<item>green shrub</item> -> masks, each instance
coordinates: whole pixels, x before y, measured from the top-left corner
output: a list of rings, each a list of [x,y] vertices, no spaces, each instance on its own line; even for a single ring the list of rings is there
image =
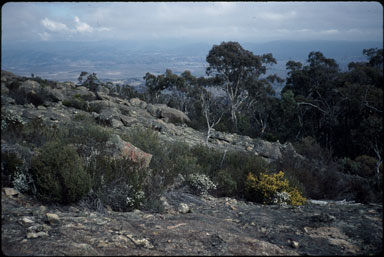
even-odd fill
[[[190,150],[191,154],[197,158],[197,162],[201,167],[202,168],[201,172],[210,176],[214,176],[218,171],[220,168],[221,160],[223,159],[224,153],[220,151],[210,148],[204,145],[194,145]]]
[[[94,104],[90,104],[87,110],[88,112],[93,113],[91,112],[99,113],[101,112],[104,107],[103,108],[103,104],[99,103],[92,103]]]
[[[87,111],[89,110],[89,104],[83,99],[79,97],[74,97],[70,99],[66,99],[62,101],[63,106],[72,107],[80,110]]]
[[[232,196],[237,189],[237,185],[236,180],[233,179],[230,171],[226,169],[222,169],[224,170],[219,170],[216,177],[215,176],[215,180],[217,187],[217,191],[216,191],[219,196]]]
[[[137,147],[144,151],[152,154],[155,152],[164,150],[162,146],[161,147],[161,142],[156,132],[155,132],[151,129],[147,128],[135,127],[128,132],[121,136],[122,139],[131,143]]]
[[[36,184],[37,196],[40,200],[50,202],[57,202],[67,204],[77,201],[87,194],[90,188],[90,178],[86,171],[83,169],[82,162],[76,151],[72,146],[63,144],[55,141],[52,141],[47,143],[41,148],[40,153],[32,159],[31,168],[31,174],[32,174]]]
[[[178,142],[170,143],[165,141],[161,141],[156,132],[150,129],[135,128],[121,137],[125,140],[138,147],[142,150],[153,155],[150,166],[154,174],[162,177],[165,186],[172,184],[175,177],[180,173],[186,177],[196,172],[206,175],[217,184],[217,190],[214,192],[221,196],[235,196],[244,197],[244,183],[249,170],[253,170],[257,172],[265,171],[268,165],[263,159],[250,153],[238,152],[225,152],[213,149],[203,145],[196,145],[191,147],[184,143]]]
[[[375,175],[376,171],[376,164],[377,160],[373,157],[365,155],[362,155],[355,158],[355,162],[359,165],[359,168],[357,174],[363,177],[371,177]]]
[[[35,81],[39,83],[41,87],[51,87],[51,88],[55,86],[58,83],[55,81],[44,79],[40,78],[42,77],[37,76],[36,77],[28,78]]]
[[[251,173],[248,174],[246,182],[246,187],[247,197],[249,200],[259,202],[265,204],[282,203],[286,203],[292,205],[300,205],[304,204],[306,200],[301,194],[296,187],[290,186],[288,180],[284,178],[284,174],[281,170],[278,174],[269,174],[261,173],[257,178]]]
[[[49,141],[57,141],[61,140],[64,136],[64,131],[56,125],[49,125],[44,122],[41,118],[35,118],[24,125],[21,135],[23,140],[34,145],[39,147],[43,145]]]
[[[325,199],[325,189],[324,187],[328,184],[335,184],[324,172],[322,168],[328,169],[328,166],[319,166],[315,164],[312,160],[307,159],[295,158],[292,152],[284,154],[282,159],[279,160],[272,165],[270,165],[272,170],[284,170],[285,174],[289,181],[294,183],[292,185],[297,187],[309,197],[313,199]]]
[[[5,186],[10,186],[17,173],[22,167],[24,162],[17,153],[9,151],[2,151],[1,154],[1,163],[2,181],[2,185]]]
[[[228,152],[224,159],[222,163],[222,167],[230,172],[231,177],[235,180],[237,185],[234,194],[244,198],[245,190],[244,192],[245,186],[245,182],[248,174],[251,169],[254,174],[258,174],[267,170],[269,165],[259,156],[256,156],[250,153],[238,152]]]
[[[84,122],[88,123],[88,122],[92,123],[94,120],[94,118],[87,115],[83,113],[77,113],[79,114],[75,114],[73,118],[73,121],[80,122]]]
[[[189,147],[185,144],[178,142],[171,143],[160,140],[157,133],[150,129],[146,129],[137,127],[122,136],[122,139],[131,143],[142,150],[153,155],[149,167],[153,170],[154,174],[164,177],[164,185],[170,185],[178,173],[186,174],[192,171],[196,166],[196,161],[189,152]]]
[[[6,85],[10,91],[12,91],[17,92],[19,87],[20,87],[21,83],[22,85],[23,80],[17,79],[11,82],[12,83],[7,83]]]
[[[268,165],[261,157],[248,153],[231,151],[225,152],[217,150],[201,145],[193,146],[190,151],[192,155],[197,157],[196,163],[200,168],[200,173],[206,174],[214,181],[217,183],[217,188],[216,193],[220,196],[233,196],[244,197],[244,182],[250,169],[253,170],[257,173],[265,171]]]
[[[311,160],[315,160],[320,161],[325,165],[330,163],[331,161],[332,163],[332,153],[330,150],[322,148],[316,141],[315,139],[309,136],[304,138],[299,142],[294,144],[294,147],[298,153],[306,157]]]
[[[266,133],[262,135],[262,138],[267,141],[272,142],[276,142],[278,139],[278,137],[272,133]]]
[[[358,173],[360,168],[360,164],[358,162],[354,161],[347,157],[343,158],[338,161],[338,168],[341,172],[354,175]]]
[[[105,143],[110,139],[111,132],[96,124],[96,122],[92,119],[86,119],[87,122],[82,122],[76,123],[78,124],[73,123],[66,128],[64,137],[66,142],[69,143],[86,146],[89,148],[93,148],[99,151],[103,151],[105,147]],[[79,154],[83,157],[87,153],[81,153],[83,149],[78,149]]]

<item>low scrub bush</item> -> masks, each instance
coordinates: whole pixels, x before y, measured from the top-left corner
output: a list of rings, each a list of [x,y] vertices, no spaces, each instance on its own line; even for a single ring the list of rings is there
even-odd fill
[[[177,174],[181,174],[186,177],[197,172],[210,178],[216,185],[216,190],[211,190],[211,192],[220,196],[231,196],[244,197],[244,184],[249,170],[253,170],[256,173],[262,172],[266,170],[269,165],[260,157],[242,152],[225,152],[213,149],[203,145],[196,145],[191,147],[186,144],[180,142],[170,143],[160,140],[156,132],[150,129],[137,128],[122,136],[122,139],[129,142],[138,147],[142,150],[153,155],[150,165],[154,175],[162,176],[164,185],[165,186],[172,184]]]
[[[188,176],[186,181],[187,183],[193,191],[199,195],[207,195],[209,191],[217,189],[216,188],[216,184],[212,182],[210,178],[207,176],[203,174],[199,174],[195,173],[193,174],[191,174]]]
[[[224,158],[220,158],[220,165],[223,170],[228,172],[230,177],[233,178],[236,183],[236,190],[233,190],[232,194],[241,197],[245,197],[245,182],[247,177],[250,170],[252,170],[256,175],[266,171],[270,166],[260,157],[254,155],[250,153],[238,152],[228,152]]]
[[[219,196],[229,196],[244,197],[244,182],[250,169],[253,170],[257,173],[267,170],[268,165],[262,158],[249,153],[239,152],[225,152],[217,150],[201,145],[193,146],[190,152],[197,158],[196,162],[199,167],[200,165],[200,172],[209,176],[217,185],[217,190],[214,192]]]
[[[11,186],[12,181],[15,179],[16,175],[22,167],[24,163],[24,162],[17,153],[9,151],[2,151],[1,154],[1,163],[2,181],[2,185],[5,186]]]
[[[49,141],[57,141],[61,140],[64,136],[64,131],[55,125],[51,125],[45,124],[43,120],[39,118],[36,118],[26,123],[22,131],[21,135],[23,140],[34,145],[39,147],[43,145]]]
[[[325,170],[331,170],[332,167],[325,165],[318,165],[316,161],[311,160],[307,159],[296,158],[292,153],[287,153],[283,155],[283,158],[271,165],[271,169],[276,170],[285,170],[285,175],[289,180],[292,186],[299,188],[301,192],[305,192],[306,196],[313,199],[323,199],[330,194],[330,186],[335,186],[336,182],[330,179],[333,179],[335,174],[329,173],[332,176],[328,176],[328,173],[326,174]],[[337,194],[337,191],[331,193]],[[327,189],[327,185],[329,185]]]
[[[89,110],[89,106],[88,102],[83,99],[79,97],[74,97],[70,99],[66,99],[62,101],[62,104],[68,107],[72,107],[80,110],[87,111]]]
[[[95,197],[99,198],[103,205],[108,205],[115,211],[129,211],[140,207],[146,199],[145,190],[145,183],[148,173],[147,169],[140,168],[137,164],[127,159],[115,159],[102,155],[97,155],[89,166],[88,171],[92,179],[92,189]]]
[[[354,175],[358,173],[360,168],[360,164],[357,162],[347,157],[343,158],[338,161],[338,167],[339,171],[344,172],[342,173],[350,174]]]
[[[2,107],[1,112],[1,134],[2,138],[5,138],[11,140],[9,141],[14,141],[18,138],[19,138],[24,127],[25,123],[20,117],[20,116],[8,110],[4,110]]]
[[[32,157],[32,153],[29,148],[18,144],[8,145],[2,146],[1,159],[2,186],[12,187],[16,188],[19,192],[26,193],[35,193],[34,186],[34,180],[29,172],[30,162]]]
[[[23,167],[19,169],[18,169],[14,176],[14,178],[12,182],[13,187],[17,190],[22,193],[29,193],[35,196],[36,192],[35,182],[32,176],[29,172],[29,170],[24,167]]]
[[[156,132],[151,129],[147,128],[135,127],[127,133],[121,136],[122,139],[131,143],[142,150],[149,153],[153,154],[151,151],[155,152],[164,150],[165,149],[161,146],[161,142]]]
[[[358,164],[360,169],[358,170],[357,174],[363,177],[370,177],[374,176],[376,172],[376,168],[377,160],[373,157],[365,155],[362,155],[355,158],[355,162]]]
[[[37,192],[37,196],[40,200],[48,202],[58,202],[64,204],[68,204],[77,201],[87,194],[91,185],[91,181],[89,176],[82,166],[82,162],[77,153],[75,148],[69,145],[65,145],[56,141],[50,141],[43,146],[40,150],[40,153],[32,159],[31,168],[31,173],[35,182]]]
[[[318,144],[314,138],[307,136],[309,137],[302,138],[300,142],[294,144],[294,147],[298,153],[306,157],[311,160],[315,160],[325,165],[326,165],[332,162],[332,153],[330,150],[323,148]]]
[[[275,203],[295,205],[300,205],[304,204],[306,200],[298,190],[296,187],[290,186],[288,180],[284,178],[284,174],[281,170],[278,174],[270,174],[261,173],[257,178],[251,173],[248,174],[245,185],[246,189],[247,197],[249,200],[259,202],[265,204],[271,204]]]
[[[22,120],[18,115],[7,110],[3,110],[3,108],[2,107],[1,116],[1,131],[3,132],[7,130],[21,130],[23,127],[24,122]]]
[[[226,169],[223,169],[218,172],[216,178],[215,176],[215,180],[217,187],[216,193],[220,196],[232,196],[237,189],[237,185],[236,181],[232,176],[230,170]]]
[[[91,118],[87,123],[82,122],[78,124],[72,124],[67,128],[66,132],[66,136],[68,143],[85,144],[91,146],[99,146],[101,149],[109,139],[111,134],[111,132],[96,124]]]
[[[122,135],[122,139],[131,143],[142,150],[153,155],[151,162],[149,166],[153,171],[154,175],[158,175],[164,177],[164,185],[168,185],[172,184],[174,179],[178,174],[187,175],[197,170],[200,170],[202,167],[198,165],[196,157],[192,154],[188,145],[178,142],[171,143],[163,141],[159,138],[157,133],[150,129],[146,129],[137,127],[129,132],[129,133]]]

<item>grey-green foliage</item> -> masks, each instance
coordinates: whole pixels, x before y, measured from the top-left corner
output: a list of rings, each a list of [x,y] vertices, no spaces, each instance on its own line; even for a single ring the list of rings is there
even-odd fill
[[[17,190],[22,193],[29,193],[36,194],[36,191],[35,182],[32,176],[29,172],[29,170],[24,167],[20,167],[22,168],[18,168],[14,176],[14,178],[12,182],[13,187]]]
[[[127,159],[115,159],[99,154],[91,162],[87,169],[92,178],[92,189],[93,193],[90,198],[98,198],[104,206],[109,205],[114,211],[129,211],[140,207],[146,199],[144,185],[148,174],[148,170],[139,167],[139,165]]]
[[[187,178],[187,183],[195,193],[202,195],[207,195],[209,191],[214,190],[216,189],[216,185],[214,182],[213,183],[209,177],[203,174],[193,173],[195,174],[190,174]]]
[[[12,130],[20,128],[22,128],[23,124],[25,123],[20,117],[20,116],[8,110],[4,110],[4,112],[2,108],[1,117],[1,130],[2,132],[8,129]]]

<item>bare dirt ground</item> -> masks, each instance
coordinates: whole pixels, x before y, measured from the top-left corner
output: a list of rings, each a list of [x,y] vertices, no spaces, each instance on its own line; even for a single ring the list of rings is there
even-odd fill
[[[170,207],[166,214],[137,211],[122,213],[109,211],[105,214],[94,212],[78,206],[48,206],[21,194],[12,196],[2,193],[2,252],[7,255],[374,255],[382,252],[383,234],[383,210],[380,204],[362,204],[331,201],[309,203],[300,207],[269,206],[240,201],[228,198],[203,197],[177,190],[169,192],[164,195]],[[181,202],[187,204],[190,210],[184,214],[177,210]]]

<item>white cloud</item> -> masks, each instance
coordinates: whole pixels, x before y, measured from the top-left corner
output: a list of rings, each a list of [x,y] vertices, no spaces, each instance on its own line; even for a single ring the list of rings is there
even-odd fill
[[[339,32],[339,30],[335,29],[329,29],[327,30],[323,30],[318,33],[329,35],[331,35],[338,34]]]
[[[73,2],[63,3],[15,3],[6,3],[2,9],[2,36],[8,40],[27,40],[31,39],[48,40],[69,40],[74,38],[78,40],[99,39],[131,39],[150,40],[154,38],[179,38],[203,41],[232,40],[256,41],[294,39],[301,38],[305,39],[382,40],[382,23],[383,17],[381,4],[372,2],[220,2],[105,2],[101,3],[91,2],[77,3]]]
[[[41,24],[47,29],[53,32],[60,32],[65,31],[63,32],[69,31],[68,26],[67,28],[66,24],[65,24],[58,22],[53,21],[47,18],[41,20]]]
[[[76,26],[76,31],[81,33],[84,32],[92,32],[93,30],[93,28],[86,23],[85,22],[81,22],[79,18],[76,15],[74,19],[76,24],[75,28]]]
[[[261,12],[259,15],[260,18],[263,19],[276,22],[281,22],[295,17],[296,16],[296,12],[294,11],[287,12],[285,13],[271,12],[265,11],[267,12]]]
[[[40,21],[46,31],[36,33],[39,35],[40,39],[46,41],[55,38],[62,37],[70,39],[74,36],[78,37],[80,35],[90,34],[94,32],[104,32],[111,31],[111,29],[106,27],[101,27],[95,28],[91,26],[85,22],[81,21],[79,17],[75,16],[73,19],[74,23],[68,25],[64,23],[52,20],[47,17]]]

